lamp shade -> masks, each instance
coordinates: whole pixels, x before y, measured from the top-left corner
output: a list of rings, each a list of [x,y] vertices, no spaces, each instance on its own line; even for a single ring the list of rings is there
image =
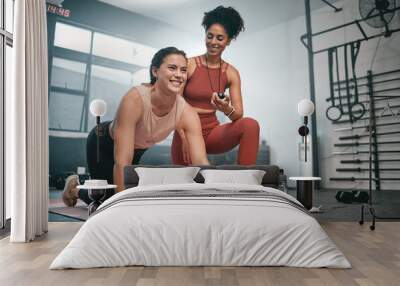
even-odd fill
[[[302,99],[298,104],[298,111],[299,115],[303,116],[307,116],[311,115],[314,111],[314,106],[313,102],[308,99]]]
[[[105,114],[107,110],[107,105],[105,101],[100,99],[95,99],[91,102],[90,107],[90,111],[93,116],[101,116],[105,115]]]

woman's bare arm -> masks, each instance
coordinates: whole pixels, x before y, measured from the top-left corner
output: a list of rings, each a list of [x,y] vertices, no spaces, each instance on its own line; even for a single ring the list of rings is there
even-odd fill
[[[241,82],[239,73],[234,67],[230,65],[227,70],[227,76],[229,87],[229,96],[224,99],[220,99],[214,91],[211,100],[211,104],[213,104],[217,109],[221,111],[226,115],[233,121],[237,120],[243,117],[243,107],[241,89]]]
[[[191,165],[190,151],[188,147],[188,142],[185,133],[183,129],[180,125],[178,125],[176,130],[175,131],[179,136],[181,140],[182,144],[182,146],[183,160],[185,164]],[[190,78],[193,74],[196,68],[196,62],[194,57],[188,59],[188,66],[187,70],[188,76],[188,81]]]
[[[121,100],[113,125],[114,151],[114,165],[113,174],[114,182],[117,186],[117,192],[124,190],[124,167],[131,164],[134,156],[135,128],[142,115],[142,100],[139,93],[136,89],[131,89]]]
[[[193,165],[209,165],[209,162],[207,158],[204,140],[202,134],[201,124],[197,112],[187,103],[182,114],[181,119],[178,125],[178,128],[181,128],[184,132],[190,157],[190,163]]]
[[[241,90],[241,81],[239,72],[232,66],[230,65],[227,70],[227,74],[229,83],[229,93],[232,107],[233,106],[235,110],[235,111],[230,118],[233,122],[234,121],[243,117],[243,106]]]
[[[229,85],[229,97],[224,99],[220,99],[214,91],[213,96],[212,94],[211,102],[217,109],[221,111],[225,114],[229,116],[229,118],[233,121],[237,120],[243,117],[243,107],[241,89],[241,82],[239,73],[233,66],[229,66],[227,72],[228,81]]]

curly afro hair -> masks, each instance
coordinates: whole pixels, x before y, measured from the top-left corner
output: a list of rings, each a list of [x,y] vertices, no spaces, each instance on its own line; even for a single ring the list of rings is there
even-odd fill
[[[238,36],[241,31],[244,31],[244,22],[242,18],[238,12],[232,7],[227,7],[219,6],[214,9],[208,12],[204,13],[202,24],[206,31],[210,28],[210,26],[216,23],[221,24],[227,32],[229,39],[234,39]]]

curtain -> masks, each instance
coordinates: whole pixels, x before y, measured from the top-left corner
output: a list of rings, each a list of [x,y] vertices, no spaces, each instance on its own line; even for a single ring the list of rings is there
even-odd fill
[[[27,242],[32,240],[46,232],[48,228],[48,69],[46,9],[45,0],[19,0],[15,2],[14,29],[14,42],[13,55],[14,65],[11,97],[6,99],[6,185],[11,191],[11,242]]]

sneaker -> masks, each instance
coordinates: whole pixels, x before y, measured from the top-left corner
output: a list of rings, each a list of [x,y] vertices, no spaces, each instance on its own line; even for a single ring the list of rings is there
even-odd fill
[[[79,185],[79,180],[78,175],[71,175],[66,178],[66,179],[64,188],[62,196],[63,202],[69,207],[74,207],[77,203],[77,199],[78,199],[76,187]]]

